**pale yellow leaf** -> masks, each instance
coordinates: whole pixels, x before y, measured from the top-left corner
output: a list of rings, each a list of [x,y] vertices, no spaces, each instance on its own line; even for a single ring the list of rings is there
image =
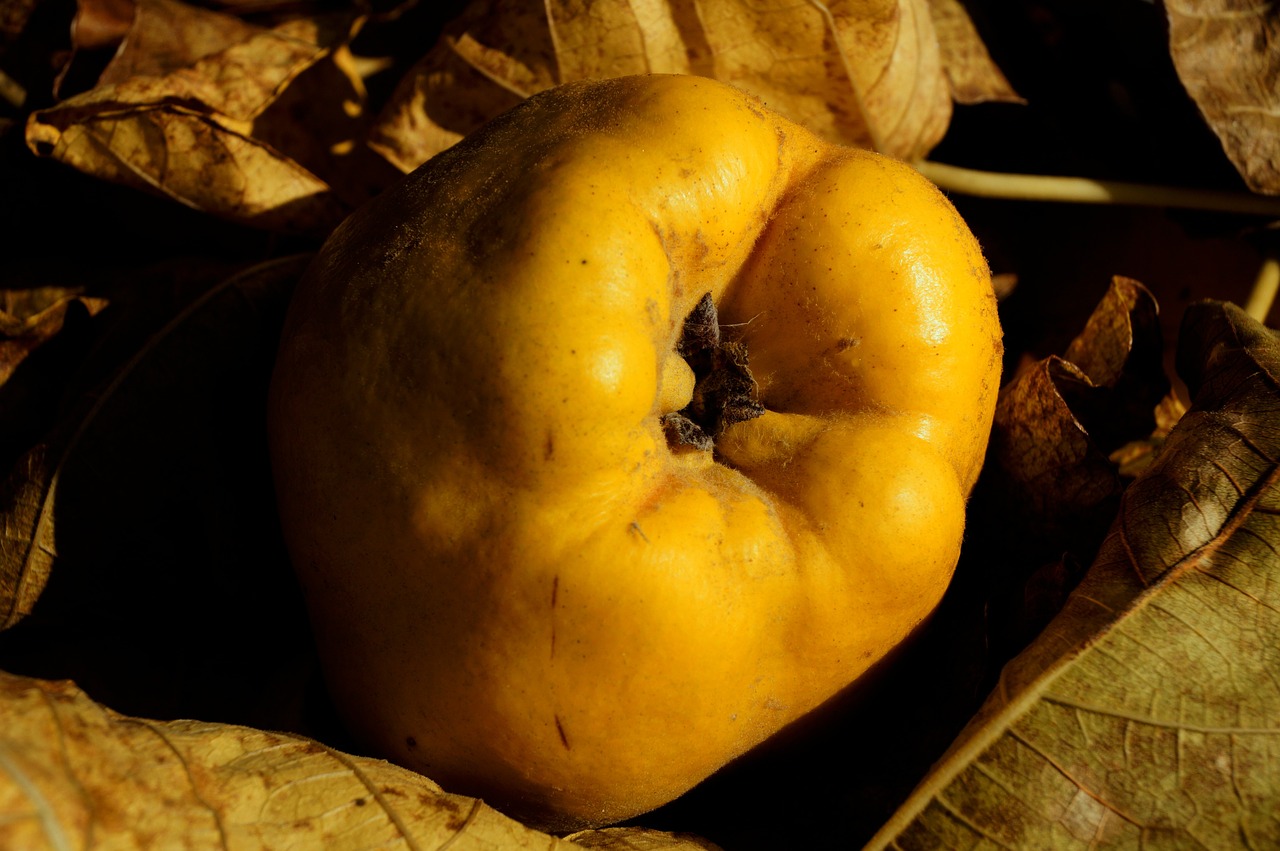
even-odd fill
[[[349,755],[305,738],[231,725],[186,721],[163,722],[122,716],[95,703],[71,683],[42,681],[0,673],[0,814],[0,847],[30,849],[168,848],[299,849],[441,848],[548,849],[572,847],[509,819],[476,800],[448,794],[426,778],[380,760]]]
[[[994,101],[1016,103],[1024,102],[992,59],[966,10],[959,0],[930,0],[930,6],[942,53],[943,62],[953,99],[960,104],[969,104]]]
[[[167,722],[124,716],[96,703],[70,681],[49,682],[0,672],[0,847],[26,850],[206,848],[252,851],[281,848],[338,851],[403,848],[508,851],[564,851],[581,846],[629,851],[714,851],[716,846],[695,837],[636,828],[590,831],[577,835],[583,846],[527,828],[475,799],[447,793],[428,778],[381,760],[349,754],[303,737],[234,725],[185,720]]]
[[[676,834],[638,827],[612,827],[578,832],[565,837],[576,844],[588,848],[609,851],[720,851],[719,847],[708,840],[689,834]]]
[[[522,99],[559,83],[645,73],[685,73],[717,78],[759,96],[771,108],[833,141],[872,148],[907,159],[923,156],[942,138],[950,120],[952,100],[950,78],[973,66],[963,92],[966,99],[982,99],[978,89],[988,85],[992,66],[967,18],[948,17],[947,35],[952,67],[946,68],[929,0],[830,0],[786,4],[721,0],[474,0],[446,29],[436,46],[405,76],[371,132],[369,144],[406,172]]]

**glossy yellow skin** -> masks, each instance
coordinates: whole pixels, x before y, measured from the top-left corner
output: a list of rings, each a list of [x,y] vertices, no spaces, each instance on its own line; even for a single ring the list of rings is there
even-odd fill
[[[905,164],[829,144],[766,110],[750,96],[702,77],[651,76],[569,85],[540,95],[433,160],[351,218],[331,239],[298,289],[271,390],[270,427],[281,514],[336,703],[354,731],[385,756],[542,826],[557,828],[613,822],[665,803],[835,694],[910,634],[941,598],[960,552],[965,499],[979,471],[996,397],[1002,343],[988,272],[976,241],[942,194]],[[746,343],[766,415],[728,428],[712,453],[669,448],[658,418],[688,402],[693,376],[674,348],[684,318],[704,292],[712,292],[729,333]]]

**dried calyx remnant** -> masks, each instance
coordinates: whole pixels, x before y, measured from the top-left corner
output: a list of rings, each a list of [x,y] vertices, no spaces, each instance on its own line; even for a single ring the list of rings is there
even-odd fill
[[[730,425],[761,416],[765,409],[756,397],[757,386],[748,367],[747,349],[745,343],[723,341],[717,311],[711,295],[706,293],[685,320],[676,350],[691,367],[696,381],[691,402],[681,410],[663,415],[662,424],[669,444],[673,447],[688,446],[701,450],[713,450],[715,438]]]

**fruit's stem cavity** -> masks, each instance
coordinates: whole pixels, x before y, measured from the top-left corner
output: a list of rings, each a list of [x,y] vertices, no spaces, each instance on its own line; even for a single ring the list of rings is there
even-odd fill
[[[676,350],[688,363],[695,376],[695,386],[690,403],[680,411],[663,415],[662,424],[670,446],[674,448],[686,446],[705,451],[714,450],[714,441],[728,426],[763,415],[765,408],[757,399],[757,386],[748,366],[747,346],[741,342],[723,341],[716,307],[710,293],[706,293],[685,319]]]

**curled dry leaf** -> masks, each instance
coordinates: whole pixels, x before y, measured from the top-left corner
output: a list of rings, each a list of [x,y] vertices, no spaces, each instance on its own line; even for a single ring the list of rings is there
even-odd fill
[[[257,849],[277,848],[338,850],[382,847],[482,849],[571,849],[580,846],[524,827],[475,799],[449,794],[429,779],[383,761],[347,754],[305,738],[232,725],[187,721],[162,722],[120,715],[96,703],[70,682],[47,682],[0,672],[0,813],[0,846],[16,849],[194,848]],[[600,837],[584,836],[592,848],[704,851],[715,846],[667,835],[625,830]]]
[[[1170,0],[1164,4],[1169,24],[1170,49],[1177,73],[1214,133],[1218,136],[1227,155],[1253,191],[1280,195],[1280,61],[1280,21],[1273,4],[1236,0]]]
[[[909,160],[926,154],[941,138],[950,120],[952,86],[965,101],[1010,97],[1011,91],[992,64],[963,9],[951,0],[935,0],[945,15],[945,46],[941,47],[929,0],[861,0],[851,3],[758,4],[736,0],[664,1],[610,0],[586,4],[561,0],[473,0],[402,82],[372,132],[370,144],[406,173],[527,96],[562,82],[643,73],[698,74],[731,83],[761,97],[773,109],[831,140],[871,148]],[[954,63],[944,71],[944,58]]]
[[[199,210],[273,230],[326,234],[347,211],[321,179],[253,135],[254,122],[299,74],[327,57],[334,46],[350,35],[352,24],[336,29],[324,21],[295,21],[267,30],[224,14],[189,6],[174,0],[138,0],[132,24],[117,54],[93,89],[30,115],[26,133],[30,149],[99,177],[158,193]]]
[[[1155,427],[1154,412],[1169,386],[1163,371],[1163,348],[1154,297],[1139,282],[1117,276],[1079,335],[1069,345],[1063,357],[1051,356],[1022,369],[1000,393],[992,436],[986,486],[1000,495],[1003,509],[1018,514],[1048,558],[1068,550],[1087,562],[1113,516],[1123,486],[1117,468],[1107,455],[1124,442],[1147,437]]]
[[[1280,343],[1275,335],[1230,304],[1209,302],[1188,310],[1179,342],[1179,369],[1192,392],[1193,406],[1173,430],[1159,457],[1130,486],[1099,555],[1063,610],[1032,645],[1006,667],[998,688],[942,761],[870,844],[874,848],[1031,847],[1276,847],[1280,842],[1280,689],[1275,648],[1280,637],[1280,488]]]

